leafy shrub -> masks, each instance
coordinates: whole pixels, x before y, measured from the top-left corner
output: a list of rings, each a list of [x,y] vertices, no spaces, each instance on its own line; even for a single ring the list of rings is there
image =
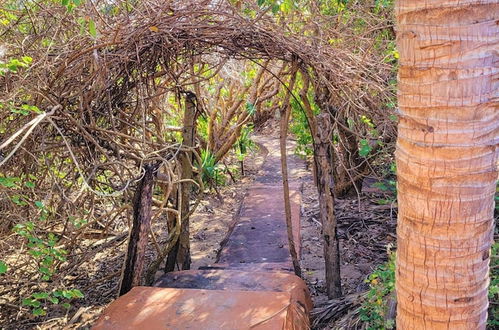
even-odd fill
[[[253,130],[253,126],[245,126],[241,131],[239,138],[238,138],[234,147],[236,148],[236,154],[239,161],[243,161],[244,159],[250,151],[255,149],[256,145],[251,139],[250,136]]]
[[[360,311],[360,319],[368,324],[368,329],[391,329],[395,328],[394,320],[385,320],[389,307],[387,298],[394,293],[395,285],[395,258],[396,254],[392,253],[388,261],[384,264],[378,267],[366,280],[370,287],[365,300]],[[490,304],[488,312],[488,325],[491,329],[499,327],[499,306],[497,303],[499,300],[499,242],[494,242],[491,251],[490,276],[490,283],[488,296]]]
[[[490,282],[489,291],[488,295],[490,304],[489,309],[489,314],[488,325],[492,328],[499,328],[499,270],[499,242],[495,242],[492,246],[491,252],[490,275]]]
[[[295,136],[297,144],[295,150],[295,154],[303,158],[313,155],[313,139],[310,130],[306,115],[305,114],[300,103],[296,99],[291,99],[292,119],[293,119],[290,125],[290,132]],[[309,97],[310,102],[313,110],[315,114],[319,114],[320,110],[315,103],[311,99],[313,98]]]
[[[368,324],[368,329],[393,329],[395,325],[395,321],[390,319],[386,320],[385,319],[389,310],[388,299],[394,291],[395,287],[395,253],[391,253],[388,261],[384,264],[379,266],[366,280],[370,287],[365,300],[360,310],[360,320]]]
[[[390,204],[395,202],[397,198],[397,193],[396,170],[396,165],[393,161],[390,165],[389,171],[384,171],[383,176],[388,178],[388,180],[375,182],[373,185],[375,187],[386,193],[387,198],[377,200],[377,203],[381,205]]]
[[[225,184],[225,177],[222,170],[216,162],[214,154],[209,151],[202,149],[201,152],[201,157],[202,165],[201,163],[202,173],[202,180],[206,185],[211,187]]]

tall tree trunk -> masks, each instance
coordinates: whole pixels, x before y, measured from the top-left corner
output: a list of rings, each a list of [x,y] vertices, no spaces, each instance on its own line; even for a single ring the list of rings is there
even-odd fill
[[[493,199],[497,179],[498,87],[497,73],[499,30],[497,15],[499,8],[497,0],[433,1],[399,0],[396,7],[398,28],[397,43],[400,54],[399,87],[398,97],[400,116],[396,154],[398,178],[398,203],[399,207],[396,285],[398,305],[397,312],[397,328],[404,329],[485,329],[488,303],[487,295],[489,256],[493,233]]]
[[[188,214],[190,210],[189,204],[190,202],[190,193],[192,184],[187,181],[181,182],[182,188],[179,190],[182,195],[179,199],[181,202],[180,208],[181,212],[181,232],[178,241],[168,256],[166,262],[165,271],[173,271],[176,263],[181,270],[186,270],[190,269],[191,260],[190,249],[190,223]],[[193,148],[196,128],[197,110],[195,101],[196,97],[193,93],[187,91],[185,101],[185,109],[183,122],[182,139],[183,137],[182,145],[187,148]],[[181,176],[181,180],[190,180],[193,178],[192,163],[192,151],[185,151],[180,154]]]

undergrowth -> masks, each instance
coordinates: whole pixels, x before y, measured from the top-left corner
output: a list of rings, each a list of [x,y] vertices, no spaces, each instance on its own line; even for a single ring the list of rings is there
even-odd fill
[[[389,254],[389,260],[385,263],[377,267],[377,268],[373,273],[369,275],[365,282],[369,284],[369,290],[360,310],[360,320],[367,323],[367,329],[393,329],[395,326],[395,320],[387,317],[390,307],[390,299],[393,295],[395,287],[395,258],[396,254],[393,252]]]
[[[492,328],[499,328],[499,242],[494,242],[491,251],[490,275],[489,298],[490,305],[489,308],[488,326]]]

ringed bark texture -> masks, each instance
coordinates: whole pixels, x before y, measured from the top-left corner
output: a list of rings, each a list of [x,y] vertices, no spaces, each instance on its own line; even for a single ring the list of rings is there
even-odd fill
[[[396,156],[398,176],[399,208],[397,266],[397,328],[404,329],[484,329],[487,321],[489,252],[493,237],[493,198],[496,186],[498,151],[498,70],[499,0],[434,0],[430,1],[412,0],[399,0],[396,5],[397,25],[397,44],[400,55],[399,86],[398,98],[400,115]]]

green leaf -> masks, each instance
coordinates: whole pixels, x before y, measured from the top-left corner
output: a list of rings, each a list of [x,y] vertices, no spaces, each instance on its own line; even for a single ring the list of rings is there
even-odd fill
[[[383,191],[387,191],[388,189],[388,187],[382,182],[377,182],[372,185],[372,186],[377,188]]]
[[[372,150],[371,146],[370,146],[368,141],[366,139],[362,139],[360,142],[359,155],[363,157],[366,157]]]
[[[32,57],[28,56],[24,56],[21,58],[24,63],[28,64],[28,65],[32,63],[33,60]]]
[[[36,316],[41,316],[46,315],[46,311],[44,309],[40,308],[37,308],[33,310],[32,314]]]
[[[246,104],[246,108],[247,112],[251,115],[254,115],[256,111],[256,108],[252,103],[248,102]]]
[[[56,304],[60,303],[59,302],[59,299],[55,297],[49,297],[48,299],[51,303]]]
[[[64,303],[61,305],[67,309],[68,309],[72,306],[68,303]]]
[[[50,296],[49,295],[48,293],[41,292],[43,293],[33,293],[32,296],[36,299],[46,299]]]
[[[43,202],[39,201],[35,201],[34,203],[37,208],[42,209],[44,208],[44,206]]]
[[[26,181],[24,185],[28,188],[35,188],[35,184],[33,182],[29,181]]]
[[[8,268],[7,264],[4,261],[0,260],[0,274],[3,274],[7,272]]]
[[[73,298],[73,295],[71,291],[67,290],[63,290],[62,293],[62,295],[63,297],[68,299]]]
[[[34,300],[36,301],[33,301],[31,305],[34,307],[40,307],[41,306],[41,302]]]
[[[20,179],[16,177],[0,177],[0,185],[6,188],[12,188],[17,187],[16,181],[17,183]]]
[[[72,291],[73,297],[78,298],[84,298],[84,294],[79,290],[77,289],[73,289]]]
[[[42,274],[49,275],[51,275],[51,273],[49,269],[50,268],[44,267],[40,267],[39,270]]]
[[[88,24],[89,32],[92,37],[96,37],[97,33],[95,23],[94,21],[90,19],[88,22]]]
[[[21,109],[23,110],[23,114],[28,114],[32,112],[39,114],[43,113],[42,112],[37,106],[27,104],[23,104],[22,106],[21,104]]]
[[[12,202],[19,206],[25,206],[29,204],[27,202],[23,200],[25,196],[23,195],[12,195],[11,198]]]

